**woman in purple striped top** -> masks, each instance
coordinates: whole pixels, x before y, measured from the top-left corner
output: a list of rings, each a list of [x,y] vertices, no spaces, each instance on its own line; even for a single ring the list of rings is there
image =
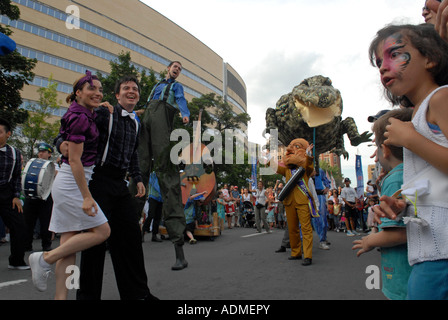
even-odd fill
[[[69,158],[62,157],[62,165],[53,184],[52,193],[54,202],[52,215],[49,230],[61,234],[60,246],[48,252],[38,252],[30,255],[29,260],[32,271],[33,283],[40,292],[46,290],[47,280],[51,265],[55,263],[56,287],[55,299],[66,299],[68,294],[66,268],[75,265],[76,253],[103,242],[109,237],[110,229],[106,218],[102,211],[93,198],[88,187],[95,163],[99,134],[94,120],[96,115],[94,109],[98,107],[103,97],[101,82],[87,70],[85,76],[75,82],[72,94],[67,98],[67,102],[71,104],[68,110],[61,120],[60,132],[65,140],[69,143]]]

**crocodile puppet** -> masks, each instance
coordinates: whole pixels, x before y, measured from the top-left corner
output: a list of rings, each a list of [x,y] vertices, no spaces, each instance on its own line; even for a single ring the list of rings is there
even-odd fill
[[[266,123],[267,133],[271,129],[278,129],[278,139],[283,145],[288,146],[293,139],[302,138],[315,145],[315,158],[317,159],[320,154],[329,151],[343,156],[348,159],[348,153],[345,149],[343,136],[346,132],[353,147],[370,140],[372,133],[366,132],[359,134],[357,127],[353,118],[349,117],[343,120],[341,116],[343,107],[340,91],[333,87],[330,78],[317,75],[303,80],[298,86],[294,87],[291,93],[283,95],[278,101],[276,105],[276,109],[269,108],[266,113]]]

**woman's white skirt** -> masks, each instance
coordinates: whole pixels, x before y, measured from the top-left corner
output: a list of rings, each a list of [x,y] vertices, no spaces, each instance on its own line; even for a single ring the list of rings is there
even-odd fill
[[[73,175],[70,165],[63,163],[57,174],[53,183],[52,189],[53,207],[49,230],[56,233],[62,233],[74,231],[81,231],[93,228],[101,225],[108,221],[107,219],[99,206],[98,207],[98,213],[93,217],[88,215],[82,210],[83,198]],[[94,166],[89,167],[84,167],[85,177],[88,184],[90,181]]]

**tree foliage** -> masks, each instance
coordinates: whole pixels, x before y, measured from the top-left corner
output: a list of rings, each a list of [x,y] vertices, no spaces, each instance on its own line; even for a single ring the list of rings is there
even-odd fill
[[[250,177],[251,166],[248,162],[248,157],[247,152],[244,152],[244,164],[237,164],[237,149],[240,153],[240,149],[245,147],[232,136],[226,136],[226,129],[233,133],[233,130],[240,129],[250,121],[250,117],[247,113],[235,114],[232,110],[232,106],[214,93],[203,94],[200,98],[194,98],[187,104],[190,111],[190,124],[183,126],[180,118],[175,120],[175,128],[183,128],[189,131],[192,143],[193,141],[193,129],[194,121],[198,120],[200,110],[202,110],[201,125],[201,136],[208,128],[214,128],[215,134],[220,136],[222,143],[221,149],[222,153],[221,163],[214,163],[214,170],[217,180],[218,186],[225,183],[242,186],[247,184],[246,178]],[[232,150],[231,154],[226,154],[225,145],[226,139],[233,139],[232,144]],[[210,142],[203,142],[207,146]]]
[[[49,144],[53,144],[53,139],[57,136],[60,125],[60,121],[52,121],[51,119],[55,110],[59,109],[62,102],[57,100],[57,83],[53,80],[52,75],[49,78],[49,83],[47,87],[38,88],[39,98],[38,104],[34,104],[27,106],[30,113],[29,117],[21,126],[23,138],[25,137],[23,146],[24,156],[28,159],[35,157],[35,148],[38,143],[45,142]]]
[[[16,124],[22,123],[27,119],[28,115],[27,111],[19,108],[22,103],[22,99],[20,93],[24,86],[33,80],[34,76],[33,70],[37,62],[37,59],[29,59],[19,54],[17,50],[7,55],[0,56],[0,89],[0,117],[8,120],[14,128]],[[18,7],[11,4],[11,0],[0,0],[0,14],[6,16],[12,20],[17,20],[20,15],[20,11]],[[0,25],[0,32],[10,36],[13,31],[7,26]]]
[[[97,73],[97,75],[102,84],[104,95],[103,101],[107,101],[113,105],[117,103],[114,92],[115,84],[118,80],[124,76],[131,75],[136,76],[139,80],[141,89],[139,102],[135,109],[137,110],[142,108],[145,104],[154,85],[158,82],[156,74],[151,68],[148,75],[144,69],[141,73],[131,61],[131,56],[130,52],[121,52],[116,61],[110,61],[110,65],[111,71],[109,75],[104,77],[101,73]],[[158,77],[163,77],[165,73],[161,72]]]

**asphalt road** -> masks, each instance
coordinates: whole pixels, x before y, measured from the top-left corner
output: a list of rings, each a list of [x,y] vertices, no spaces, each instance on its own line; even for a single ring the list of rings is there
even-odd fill
[[[368,270],[369,266],[380,266],[380,252],[374,250],[358,258],[351,249],[353,240],[361,236],[349,237],[344,233],[328,232],[328,239],[331,243],[330,250],[318,249],[318,238],[314,232],[313,262],[312,266],[302,266],[300,261],[291,261],[287,259],[290,254],[289,248],[286,253],[275,253],[281,242],[283,230],[275,229],[269,234],[259,234],[250,228],[233,228],[223,230],[222,234],[213,240],[201,237],[196,245],[185,244],[184,251],[190,266],[182,271],[171,271],[171,265],[175,262],[174,247],[168,239],[160,243],[151,242],[149,235],[143,245],[149,286],[153,294],[162,300],[177,301],[209,300],[218,301],[254,301],[331,300],[386,300],[380,289],[368,289],[366,283],[369,276]],[[31,271],[8,270],[9,243],[0,247],[0,300],[52,300],[54,292],[54,275],[50,276],[48,291],[41,293],[34,289],[31,279]],[[102,299],[107,300],[118,300],[119,298],[110,257],[106,256]],[[75,293],[72,289],[69,294],[69,299],[75,300]],[[34,241],[34,248],[40,248],[39,240]]]

